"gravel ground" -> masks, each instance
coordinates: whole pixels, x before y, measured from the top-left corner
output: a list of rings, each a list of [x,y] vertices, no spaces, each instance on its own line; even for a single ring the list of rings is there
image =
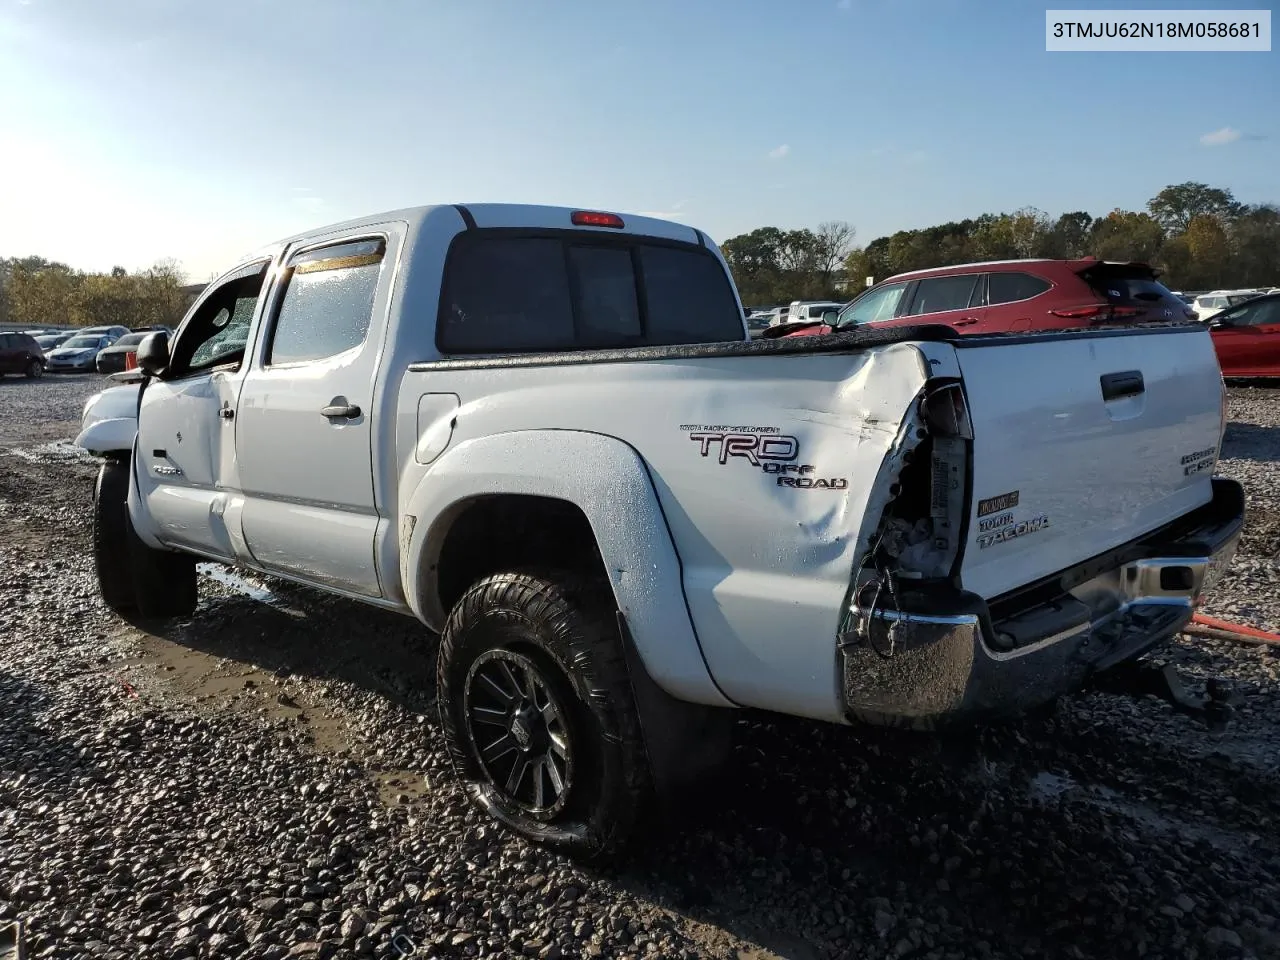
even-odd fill
[[[740,957],[1280,957],[1279,658],[1265,648],[1183,639],[1167,652],[1192,678],[1226,677],[1244,697],[1234,725],[1217,736],[1159,702],[1088,693],[1064,701],[1053,714],[943,739],[744,717],[730,776],[622,868],[590,872],[498,832],[472,812],[450,780],[435,721],[431,637],[412,621],[310,592],[206,567],[197,615],[161,633],[146,633],[107,614],[97,599],[87,545],[93,465],[65,444],[96,376],[0,383],[0,561],[9,572],[0,593],[0,922],[21,917],[32,957]],[[1280,630],[1280,391],[1235,388],[1223,470],[1248,484],[1251,514],[1244,550],[1209,611]]]

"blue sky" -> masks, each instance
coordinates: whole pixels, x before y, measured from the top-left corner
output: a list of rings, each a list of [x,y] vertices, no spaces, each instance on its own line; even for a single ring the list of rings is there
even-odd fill
[[[792,228],[840,218],[855,224],[860,243],[899,229],[1032,205],[1051,212],[1137,208],[1165,184],[1194,179],[1229,188],[1244,202],[1280,202],[1280,53],[1046,53],[1043,4],[1017,0],[544,0],[0,0],[0,256],[37,253],[87,269],[136,268],[171,255],[197,280],[257,245],[326,222],[417,203],[495,200],[554,203],[664,215],[705,228],[717,241],[764,224]],[[1214,8],[1212,0],[1165,0],[1132,8]]]

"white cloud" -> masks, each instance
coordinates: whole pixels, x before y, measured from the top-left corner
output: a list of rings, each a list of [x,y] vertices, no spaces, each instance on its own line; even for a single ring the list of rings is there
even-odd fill
[[[1201,144],[1205,146],[1216,146],[1225,145],[1236,141],[1240,139],[1242,135],[1239,130],[1229,127],[1224,127],[1215,131],[1205,134],[1200,137]]]
[[[777,147],[769,151],[768,156],[770,159],[777,160],[784,158],[789,154],[791,149],[789,144],[782,144]]]
[[[292,203],[298,208],[309,214],[317,213],[324,208],[325,202],[322,198],[302,191],[298,188],[294,188],[295,196],[292,197]]]

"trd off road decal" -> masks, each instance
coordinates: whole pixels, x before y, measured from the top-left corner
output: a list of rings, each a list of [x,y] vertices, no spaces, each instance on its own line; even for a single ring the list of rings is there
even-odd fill
[[[848,478],[837,477],[831,478],[814,477],[815,465],[798,463],[800,448],[799,438],[781,434],[779,428],[758,426],[682,425],[681,430],[687,433],[689,439],[698,444],[699,454],[705,458],[714,457],[719,464],[724,465],[732,458],[744,460],[750,465],[775,478],[776,486],[797,489],[821,489],[840,490],[848,488]]]

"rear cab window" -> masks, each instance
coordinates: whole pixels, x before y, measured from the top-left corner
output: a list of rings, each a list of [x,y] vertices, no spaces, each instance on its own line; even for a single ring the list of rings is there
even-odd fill
[[[708,249],[635,235],[606,236],[580,231],[533,231],[478,229],[457,236],[447,257],[437,328],[437,345],[442,354],[530,352],[692,344],[745,340],[743,318],[724,269]]]

